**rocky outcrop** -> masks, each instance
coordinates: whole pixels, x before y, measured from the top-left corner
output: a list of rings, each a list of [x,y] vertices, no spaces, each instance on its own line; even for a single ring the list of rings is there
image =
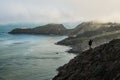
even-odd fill
[[[8,33],[13,34],[32,34],[32,29],[29,28],[25,29],[17,28]]]
[[[120,39],[116,39],[111,41],[110,42],[99,46],[94,48],[95,49],[90,49],[83,52],[77,56],[73,59],[68,62],[70,63],[68,63],[63,66],[58,68],[59,73],[52,79],[55,80],[120,80]]]
[[[13,30],[10,32],[8,33],[13,34],[43,34],[50,35],[48,34],[61,35],[66,35],[67,33],[67,29],[63,26],[65,25],[59,24],[46,24],[48,25],[40,26],[35,28],[27,29],[29,28],[25,29],[22,29],[18,28]]]

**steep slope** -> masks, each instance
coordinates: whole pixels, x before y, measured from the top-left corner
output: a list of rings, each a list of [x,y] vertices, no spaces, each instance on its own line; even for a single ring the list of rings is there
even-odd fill
[[[120,39],[116,39],[111,41],[110,42],[99,46],[93,49],[86,50],[86,51],[80,54],[73,59],[68,63],[58,69],[59,73],[52,79],[55,80],[120,80]]]

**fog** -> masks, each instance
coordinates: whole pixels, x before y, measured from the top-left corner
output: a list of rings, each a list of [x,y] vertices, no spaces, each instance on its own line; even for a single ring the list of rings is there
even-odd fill
[[[119,13],[120,15],[120,1],[118,0],[0,0],[0,23],[16,23],[35,22],[40,23],[38,22],[55,23],[71,22],[82,21],[107,21],[118,22],[120,21],[119,17],[120,19]]]

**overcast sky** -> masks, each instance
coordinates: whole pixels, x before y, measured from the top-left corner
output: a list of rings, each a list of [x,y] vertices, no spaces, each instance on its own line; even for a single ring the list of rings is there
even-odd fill
[[[93,20],[102,21],[120,21],[120,0],[0,0],[0,23],[11,23],[34,22],[48,22],[46,23],[55,22],[67,22],[84,21],[89,21]]]

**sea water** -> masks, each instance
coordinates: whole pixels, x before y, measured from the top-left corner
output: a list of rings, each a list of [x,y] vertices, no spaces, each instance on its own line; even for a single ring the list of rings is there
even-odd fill
[[[52,79],[57,73],[56,69],[61,66],[68,62],[71,59],[76,55],[72,54],[68,54],[68,53],[64,51],[66,51],[70,49],[70,47],[65,46],[55,45],[55,43],[67,37],[65,36],[54,36],[36,35],[22,35],[24,34],[18,35],[13,35],[9,34],[6,32],[1,31],[0,34],[0,80],[52,80]]]

